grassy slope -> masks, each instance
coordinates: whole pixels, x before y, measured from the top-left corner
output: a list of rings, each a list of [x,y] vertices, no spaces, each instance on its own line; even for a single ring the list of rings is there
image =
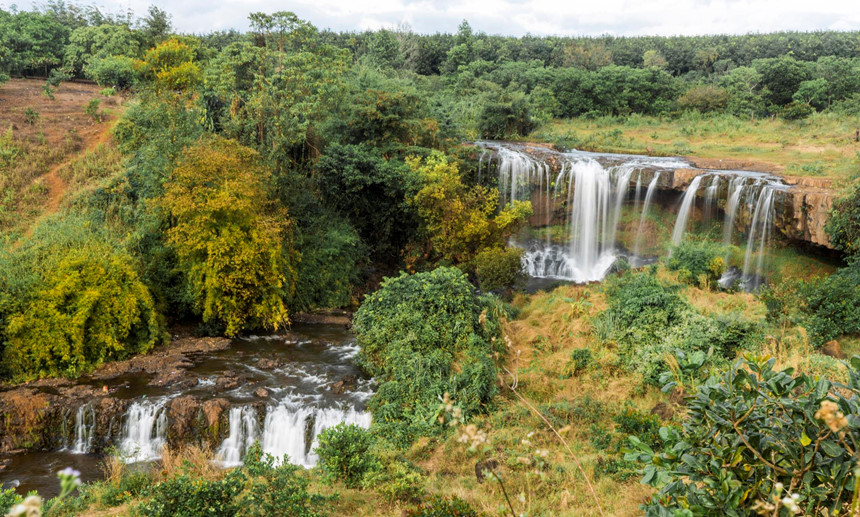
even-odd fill
[[[122,109],[122,100],[117,97],[102,97],[96,85],[80,83],[64,83],[53,92],[54,100],[49,99],[42,94],[43,80],[14,79],[0,87],[0,173],[0,230],[3,234],[0,244],[13,243],[28,231],[39,217],[58,211],[69,195],[98,177],[113,173],[119,162],[118,155],[113,149],[109,131]],[[99,99],[102,122],[97,122],[84,111],[91,99]]]
[[[532,135],[538,139],[584,150],[641,154],[687,156],[704,167],[723,168],[743,168],[789,175],[820,177],[845,180],[856,174],[860,165],[860,142],[855,141],[855,133],[860,127],[860,118],[818,113],[804,121],[792,122],[779,119],[745,120],[723,115],[713,116],[687,114],[679,118],[648,117],[636,115],[613,118],[555,120]]]

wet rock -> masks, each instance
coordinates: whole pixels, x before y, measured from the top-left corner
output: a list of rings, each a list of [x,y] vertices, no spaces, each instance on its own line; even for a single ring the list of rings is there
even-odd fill
[[[270,391],[265,388],[257,388],[254,393],[256,397],[263,398],[268,398],[270,395]]]
[[[128,360],[108,363],[101,367],[93,374],[93,378],[97,380],[111,379],[122,375],[136,373],[144,373],[159,376],[163,376],[168,373],[186,369],[194,365],[195,360],[204,357],[209,353],[230,348],[230,339],[207,337],[203,338],[185,337],[172,341],[169,345],[157,349],[149,354],[132,358]]]
[[[351,325],[353,313],[343,310],[333,309],[308,313],[298,313],[291,315],[292,322],[298,323],[323,324],[342,325],[347,326]]]
[[[19,388],[0,393],[0,415],[3,415],[3,424],[0,428],[0,453],[22,448],[27,449],[48,448],[59,444],[53,442],[62,439],[56,431],[62,427],[63,410],[68,408],[62,403],[63,399],[56,395],[45,393],[33,388]]]
[[[192,441],[194,437],[197,420],[200,408],[200,403],[195,397],[188,395],[173,399],[170,403],[167,409],[167,418],[169,423],[168,434],[168,442],[173,446],[184,443],[188,443]]]
[[[273,359],[265,358],[260,358],[257,363],[257,367],[263,370],[272,370],[277,368],[281,365],[277,360]]]
[[[333,393],[337,394],[341,394],[347,391],[355,390],[357,382],[356,376],[352,375],[346,375],[339,380],[332,384],[329,388]]]
[[[823,345],[820,351],[823,355],[829,356],[838,359],[845,359],[846,355],[842,349],[839,343],[835,340],[831,340]]]
[[[210,428],[215,428],[217,429],[224,413],[230,407],[230,403],[226,399],[220,398],[208,400],[201,405],[201,410],[203,414],[206,426]]]
[[[219,377],[216,381],[215,387],[216,391],[227,391],[232,390],[238,388],[240,382],[240,378],[236,375],[229,374],[224,376]]]
[[[661,420],[671,420],[674,415],[674,410],[671,405],[664,402],[658,402],[651,411],[650,414],[658,416]]]

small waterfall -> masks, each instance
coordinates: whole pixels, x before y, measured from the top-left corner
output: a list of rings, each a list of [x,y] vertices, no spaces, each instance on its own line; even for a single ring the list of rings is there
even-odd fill
[[[756,290],[764,281],[764,260],[772,221],[774,194],[774,189],[765,184],[759,193],[750,227],[743,268],[742,281],[746,290]],[[753,270],[753,254],[757,255],[755,266]]]
[[[343,422],[358,425],[366,428],[370,426],[371,418],[369,413],[352,409],[343,410],[334,408],[324,409],[305,407],[296,407],[289,404],[282,404],[270,409],[266,415],[262,437],[262,450],[278,459],[287,454],[291,463],[307,467],[315,466],[319,458],[313,451],[317,444],[317,437],[323,430]]]
[[[216,453],[216,457],[223,466],[228,467],[241,465],[242,457],[258,438],[259,432],[256,417],[256,413],[252,407],[245,406],[231,408],[229,414],[229,434]]]
[[[568,205],[573,207],[569,218],[571,240],[569,269],[566,276],[578,282],[601,280],[615,259],[611,254],[611,247],[614,243],[607,242],[610,233],[608,219],[611,186],[610,175],[599,163],[593,160],[586,160],[575,164],[570,171],[572,188],[572,196]],[[611,231],[614,237],[614,227]]]
[[[694,204],[695,198],[703,176],[696,176],[691,182],[684,194],[678,214],[672,236],[672,243],[675,247],[681,243],[687,226],[690,213]]]
[[[660,177],[660,172],[658,171],[654,176],[648,186],[643,204],[642,211],[635,241],[634,250],[634,256],[639,256],[639,249],[644,223],[647,217],[648,211],[650,205]]]
[[[154,460],[161,456],[161,450],[166,442],[167,420],[162,402],[157,404],[149,401],[135,402],[129,407],[126,416],[126,421],[120,446],[120,450],[126,462],[131,463]]]
[[[82,405],[77,410],[75,420],[75,439],[70,451],[75,454],[85,454],[91,452],[95,435],[96,416],[94,408],[89,405]]]
[[[640,170],[637,175],[637,178],[635,186],[634,203],[634,213],[638,211],[641,197],[642,181],[642,171]]]
[[[715,205],[715,201],[719,191],[721,177],[717,175],[712,176],[711,184],[705,189],[704,206],[704,220],[710,220],[713,214],[712,211]]]
[[[724,245],[730,245],[736,217],[741,198],[744,188],[746,182],[746,178],[742,176],[736,176],[730,180],[728,191],[728,197],[725,208],[725,215],[723,225],[723,237],[722,241]]]

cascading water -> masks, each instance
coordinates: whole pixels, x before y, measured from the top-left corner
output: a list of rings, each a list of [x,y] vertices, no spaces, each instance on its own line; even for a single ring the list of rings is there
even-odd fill
[[[228,467],[241,465],[242,459],[247,451],[259,437],[259,432],[256,417],[256,413],[252,407],[248,406],[230,408],[229,417],[229,434],[216,453],[216,458],[223,466]]]
[[[350,409],[329,408],[321,409],[287,403],[283,403],[269,409],[265,419],[261,443],[264,451],[279,460],[286,454],[289,458],[290,463],[312,468],[317,462],[319,457],[314,452],[319,434],[325,429],[341,423],[355,424],[368,429],[371,422],[370,413]]]
[[[126,462],[131,463],[156,460],[161,457],[162,449],[166,442],[167,420],[163,402],[155,403],[148,401],[135,402],[128,408],[120,449],[122,456]]]
[[[672,238],[672,243],[675,247],[683,242],[683,237],[686,230],[690,214],[696,198],[696,193],[702,180],[702,176],[696,176],[691,182],[684,194],[673,231]]]
[[[712,216],[716,198],[718,197],[721,178],[719,175],[714,175],[709,186],[705,190],[704,206],[703,213],[705,219],[710,219]]]
[[[75,454],[85,454],[91,452],[95,433],[96,417],[94,408],[89,405],[81,405],[76,412],[75,425],[75,439],[70,450]]]
[[[511,244],[524,248],[524,266],[530,277],[563,279],[575,282],[601,280],[617,258],[625,253],[615,240],[621,221],[622,208],[629,203],[639,216],[638,233],[632,237],[633,255],[627,257],[635,265],[649,262],[639,255],[643,228],[652,206],[661,172],[670,174],[669,186],[675,183],[674,171],[692,168],[690,164],[678,159],[592,153],[576,151],[560,153],[542,148],[495,142],[478,142],[481,149],[480,168],[496,159],[502,201],[531,200],[536,217],[531,222],[544,229],[544,239],[521,236],[512,240]],[[761,211],[773,211],[773,199],[760,199],[767,188],[784,186],[778,179],[761,173],[745,171],[705,171],[694,177],[683,193],[671,238],[672,246],[682,243],[698,198],[702,196],[702,223],[722,217],[723,243],[730,244],[734,234],[754,235],[756,259],[746,261],[745,288],[753,288],[758,284],[752,277],[760,277],[758,263],[764,264],[765,253],[759,236],[768,236],[773,222],[773,214],[761,214],[754,225],[738,228],[736,222],[742,210],[752,215],[759,203],[767,201]],[[558,241],[559,232],[550,231],[548,226],[562,224],[567,243]],[[643,200],[641,196],[646,176],[645,171],[653,172]],[[724,214],[718,215],[721,206]]]
[[[774,196],[775,189],[765,184],[759,194],[749,232],[743,268],[742,282],[746,290],[757,289],[765,280],[764,261],[772,220]],[[757,255],[755,261],[753,265],[753,255]]]
[[[647,217],[648,211],[660,177],[660,172],[658,171],[654,176],[648,186],[646,193],[645,199],[643,203],[642,210],[635,240],[634,249],[634,255],[638,257],[639,255],[639,249],[643,230],[643,226]]]
[[[745,176],[736,176],[730,180],[728,192],[728,197],[725,208],[725,215],[723,223],[723,245],[730,245],[738,209],[746,181]]]

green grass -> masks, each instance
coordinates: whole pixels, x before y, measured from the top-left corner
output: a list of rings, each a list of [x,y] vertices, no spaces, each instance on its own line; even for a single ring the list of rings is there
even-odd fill
[[[780,119],[747,120],[727,115],[703,115],[695,113],[687,113],[677,118],[638,116],[556,120],[533,133],[532,138],[565,147],[594,151],[673,156],[687,156],[707,162],[718,160],[741,162],[745,168],[789,175],[819,177],[840,180],[850,179],[860,168],[860,143],[855,141],[855,133],[860,127],[860,118],[841,116],[830,113],[818,113],[803,121],[787,121]],[[706,163],[709,168],[717,164]]]

